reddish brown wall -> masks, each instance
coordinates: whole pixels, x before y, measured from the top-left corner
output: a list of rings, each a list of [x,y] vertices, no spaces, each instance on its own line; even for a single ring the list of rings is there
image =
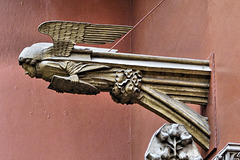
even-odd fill
[[[206,45],[207,21],[207,1],[191,0],[184,0],[180,1],[176,0],[167,0],[161,5],[132,33],[132,52],[136,53],[156,55],[162,56],[191,58],[204,59],[208,58],[208,54],[203,52]],[[143,159],[145,151],[152,136],[155,131],[162,126],[163,123],[168,123],[153,113],[141,107],[137,106],[131,108],[132,120],[131,134],[132,138],[132,160],[137,159]],[[132,5],[132,24],[135,24],[156,5],[161,1],[155,0],[147,1],[145,0],[133,0]]]
[[[0,56],[1,61],[0,68],[0,159],[11,160],[41,159],[50,160],[80,159],[101,160],[109,159],[124,160],[142,160],[152,134],[164,123],[163,119],[138,105],[126,106],[115,104],[106,92],[96,96],[85,96],[65,94],[58,94],[53,91],[46,89],[48,84],[41,80],[30,79],[17,64],[17,58],[23,48],[37,42],[52,41],[48,37],[37,32],[37,26],[42,22],[48,20],[65,20],[82,21],[96,23],[123,24],[130,24],[130,18],[133,26],[160,1],[156,0],[127,0],[121,1],[113,0],[72,0],[64,1],[44,0],[40,1],[28,0],[23,1],[18,0],[12,1],[0,0],[0,15],[1,19],[0,28],[0,47],[2,52]],[[131,34],[131,42],[127,38],[116,48],[125,52],[131,51],[135,53],[177,57],[206,59],[212,51],[216,53],[217,115],[219,144],[217,151],[221,150],[228,142],[240,142],[239,132],[240,108],[239,76],[240,26],[240,2],[236,0],[214,0],[210,1],[190,0],[167,0],[154,12]],[[104,46],[109,48],[111,45]]]
[[[208,1],[208,28],[207,41],[206,52],[215,52],[216,56],[216,72],[217,98],[217,110],[218,136],[219,142],[218,151],[222,149],[228,142],[240,143],[240,128],[239,124],[240,118],[240,84],[239,86],[240,78],[239,74],[240,72],[240,44],[239,46],[240,38],[240,1],[236,0],[229,1],[225,0],[217,1],[219,0]]]
[[[108,93],[101,94],[96,96],[85,96],[65,94],[58,94],[55,92],[47,89],[48,84],[42,80],[36,80],[24,75],[24,72],[18,64],[18,56],[23,48],[37,42],[51,42],[50,38],[37,32],[37,28],[40,23],[49,20],[68,20],[97,23],[114,24],[129,24],[130,17],[129,13],[130,9],[130,3],[128,0],[124,1],[100,0],[43,0],[39,1],[31,0],[0,0],[0,46],[1,50],[0,59],[0,144],[0,159],[9,160],[77,160],[81,159],[98,160],[106,160],[110,159],[123,160],[130,158],[130,108],[125,106],[115,104],[111,99]],[[129,42],[125,41],[118,46],[121,51],[129,51]]]
[[[210,159],[229,142],[240,142],[240,137],[239,133],[240,129],[239,123],[240,119],[240,103],[239,99],[240,95],[239,83],[240,79],[239,72],[240,74],[240,49],[239,45],[240,39],[240,2],[236,0],[231,1],[225,0],[202,1],[198,0],[166,0],[157,10],[136,29],[132,35],[132,52],[168,56],[205,59],[214,51],[216,58],[216,83],[217,113],[216,111],[217,121],[218,147],[216,151],[206,159]],[[142,159],[148,143],[152,135],[163,123],[162,119],[140,107],[136,106],[131,108],[132,122],[131,132],[132,140],[132,160],[137,159]],[[159,2],[158,0],[146,1],[148,0],[132,0],[132,24],[134,24]],[[211,122],[215,113],[209,113]]]

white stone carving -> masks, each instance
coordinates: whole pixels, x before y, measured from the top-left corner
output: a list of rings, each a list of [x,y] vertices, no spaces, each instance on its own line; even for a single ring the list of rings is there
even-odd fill
[[[240,143],[228,143],[213,159],[211,160],[240,160]]]
[[[183,125],[177,124],[164,124],[160,129],[155,132],[150,142],[147,150],[145,154],[145,160],[202,160],[202,158],[198,151],[198,150],[194,142],[193,143],[192,135],[187,131]]]

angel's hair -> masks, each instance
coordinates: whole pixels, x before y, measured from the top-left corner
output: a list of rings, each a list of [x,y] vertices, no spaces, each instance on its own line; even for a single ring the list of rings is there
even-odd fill
[[[36,59],[30,58],[25,58],[21,57],[17,60],[19,61],[19,65],[22,65],[24,63],[34,66],[36,65],[37,61]]]

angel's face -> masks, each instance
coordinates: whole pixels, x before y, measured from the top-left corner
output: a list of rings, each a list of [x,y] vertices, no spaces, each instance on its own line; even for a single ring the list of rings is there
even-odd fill
[[[22,66],[25,71],[25,74],[28,75],[32,78],[36,77],[36,68],[33,66],[29,64],[23,63]]]

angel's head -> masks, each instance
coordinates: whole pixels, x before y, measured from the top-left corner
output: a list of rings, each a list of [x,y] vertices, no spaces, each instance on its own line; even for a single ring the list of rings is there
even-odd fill
[[[34,44],[30,47],[28,47],[24,48],[24,49],[19,56],[18,62],[19,60],[19,65],[21,65],[25,71],[25,75],[26,74],[33,78],[34,77],[36,77],[36,70],[35,65],[41,61],[44,55],[49,48],[51,48],[52,44],[50,43],[37,43],[35,44]]]
[[[20,53],[19,57],[18,61],[19,59],[19,64],[22,65],[24,63],[28,63],[32,65],[36,64],[38,62],[36,61],[41,61],[43,57],[44,57],[46,53],[47,55],[47,51],[51,49],[53,45],[52,43],[36,43],[32,45],[32,46],[24,48],[22,52]]]

